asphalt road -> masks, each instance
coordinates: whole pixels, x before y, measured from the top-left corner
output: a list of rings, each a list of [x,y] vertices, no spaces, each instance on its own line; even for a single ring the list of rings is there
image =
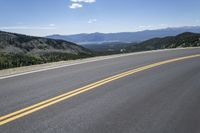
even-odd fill
[[[123,77],[88,91],[59,102],[55,104],[19,118],[0,126],[0,133],[195,133],[200,132],[200,57],[197,57],[169,63]],[[8,78],[0,80],[0,117],[16,111],[30,106],[40,102],[87,85],[108,77],[140,67],[170,59],[191,55],[200,54],[200,49],[196,49],[165,51],[139,54],[116,58],[92,62],[45,71]]]

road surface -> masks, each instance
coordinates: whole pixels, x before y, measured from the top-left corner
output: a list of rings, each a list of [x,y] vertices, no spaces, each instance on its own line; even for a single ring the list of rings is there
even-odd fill
[[[115,58],[97,61],[44,71],[6,78],[0,80],[0,132],[3,133],[195,133],[200,132],[200,55],[200,48],[193,49],[171,50],[148,53],[136,54]],[[162,62],[167,60],[169,62]]]

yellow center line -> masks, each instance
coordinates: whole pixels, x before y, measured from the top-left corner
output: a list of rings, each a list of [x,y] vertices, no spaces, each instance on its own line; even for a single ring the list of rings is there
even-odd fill
[[[80,88],[74,90],[58,96],[52,98],[38,103],[20,110],[14,112],[0,117],[0,126],[13,121],[20,118],[35,112],[62,101],[78,95],[96,88],[105,84],[121,78],[131,75],[135,73],[139,72],[152,68],[162,65],[174,62],[192,58],[196,57],[200,57],[200,54],[196,54],[196,55],[187,56],[163,61],[145,66],[144,66],[134,69],[118,74],[104,79],[93,83]]]

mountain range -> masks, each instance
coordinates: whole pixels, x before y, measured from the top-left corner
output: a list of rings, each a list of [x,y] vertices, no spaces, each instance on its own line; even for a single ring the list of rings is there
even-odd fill
[[[182,33],[187,32],[200,33],[200,26],[184,26],[186,27],[170,28],[154,30],[148,30],[136,32],[130,32],[112,33],[98,33],[84,34],[66,35],[53,35],[47,36],[47,38],[58,39],[69,41],[80,44],[80,45],[85,44],[95,44],[109,42],[124,42],[128,43],[133,42],[140,42],[153,38],[158,37],[175,36]]]

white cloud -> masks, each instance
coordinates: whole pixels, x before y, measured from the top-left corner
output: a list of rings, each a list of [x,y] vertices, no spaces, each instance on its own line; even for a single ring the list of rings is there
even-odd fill
[[[97,19],[89,19],[88,22],[90,24],[97,22]]]
[[[166,24],[160,24],[159,27],[168,27],[170,25]]]
[[[55,27],[57,25],[53,24],[49,24],[50,27]]]
[[[85,3],[93,3],[97,1],[95,0],[71,0],[71,2],[78,3],[84,2]]]
[[[171,27],[167,24],[159,24],[157,25],[144,25],[138,26],[139,29],[144,30],[150,29],[149,30],[157,29]]]
[[[53,30],[57,28],[54,26],[43,26],[45,27],[39,26],[11,26],[7,27],[0,27],[1,30]]]
[[[83,7],[82,3],[86,3],[89,4],[94,3],[97,1],[95,0],[71,0],[72,3],[69,7],[69,8],[74,9],[80,8]]]
[[[74,9],[80,8],[83,7],[82,4],[76,3],[72,3],[69,7],[69,8]]]
[[[152,25],[143,25],[139,26],[139,28],[154,28],[154,26]]]
[[[199,23],[200,23],[200,20],[197,20],[194,22]]]

